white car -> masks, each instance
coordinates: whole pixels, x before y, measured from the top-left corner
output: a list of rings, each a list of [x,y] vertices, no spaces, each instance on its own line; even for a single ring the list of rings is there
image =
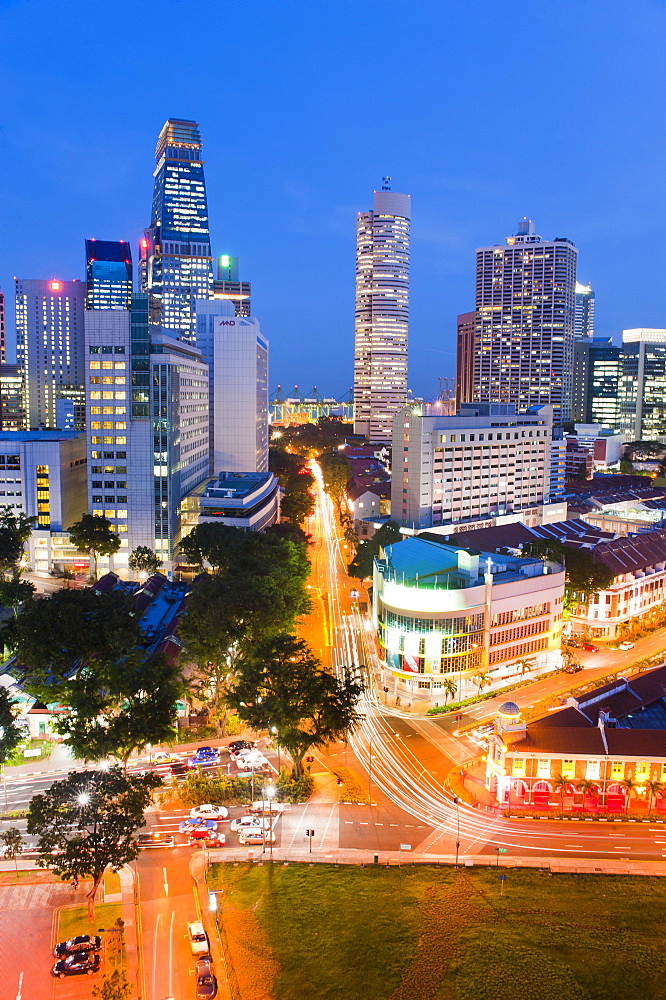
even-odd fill
[[[629,641],[625,641],[620,644],[618,648],[621,650],[629,650],[634,648],[634,643],[633,643]]]
[[[239,832],[243,830],[252,829],[256,830],[267,829],[270,827],[270,819],[257,816],[252,816],[246,815],[232,820],[230,829],[234,832]]]
[[[285,808],[285,804],[281,802],[271,801],[267,798],[266,799],[254,801],[249,807],[250,813],[264,813],[268,816],[270,813],[277,814],[282,813]]]
[[[188,924],[188,937],[192,954],[195,956],[210,955],[210,947],[208,938],[202,922],[196,921]]]
[[[263,831],[259,829],[246,828],[239,832],[239,843],[246,845],[258,845],[276,843],[276,836],[274,832],[270,831]]]
[[[259,753],[248,753],[248,754],[235,757],[235,764],[239,770],[252,770],[250,769],[261,770],[268,766],[268,759]]]
[[[190,813],[190,817],[194,819],[210,819],[214,820],[225,819],[229,818],[229,812],[226,807],[209,803],[200,805],[191,809]]]

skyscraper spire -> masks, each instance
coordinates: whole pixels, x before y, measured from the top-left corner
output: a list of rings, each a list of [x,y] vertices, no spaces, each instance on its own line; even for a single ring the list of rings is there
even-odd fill
[[[197,122],[170,118],[161,129],[156,148],[156,165],[151,224],[140,244],[139,279],[141,290],[150,294],[152,324],[159,324],[167,335],[191,343],[195,341],[195,299],[210,298],[213,290],[213,275],[207,203],[203,166],[201,138]]]

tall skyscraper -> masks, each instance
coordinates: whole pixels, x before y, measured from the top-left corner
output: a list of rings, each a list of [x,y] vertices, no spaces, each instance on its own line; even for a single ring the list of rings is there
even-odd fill
[[[10,431],[27,430],[24,405],[24,382],[23,373],[19,365],[0,364],[0,431]]]
[[[6,361],[6,322],[5,299],[4,292],[0,288],[0,364],[4,364]]]
[[[24,401],[28,429],[53,428],[57,426],[56,400],[63,385],[79,391],[84,382],[84,306],[86,294],[86,283],[78,280],[67,281],[56,279],[16,279],[17,364],[23,369],[24,383]]]
[[[239,276],[238,257],[227,255],[222,255],[217,258],[216,264],[217,270],[217,276],[213,283],[213,298],[233,302],[236,316],[251,316],[251,282],[240,281]]]
[[[457,409],[464,402],[472,401],[473,395],[474,359],[474,341],[476,321],[476,312],[468,312],[457,316],[457,343],[455,396]]]
[[[199,352],[194,346],[166,337],[149,323],[148,296],[134,295],[131,310],[89,310],[85,312],[88,475],[88,500],[90,512],[108,517],[122,541],[113,565],[123,568],[132,549],[142,544],[153,548],[167,564],[174,556],[174,550],[181,537],[181,499],[209,475],[208,452],[208,369]]]
[[[506,238],[506,245],[494,245],[477,249],[475,360],[474,371],[474,402],[511,402],[521,409],[533,406],[552,405],[554,426],[570,419],[572,392],[576,271],[577,249],[568,239],[559,238],[549,241],[535,234],[532,220],[524,219],[519,223],[517,235]]]
[[[575,318],[574,325],[576,338],[594,338],[595,301],[595,294],[590,284],[586,285],[576,282],[575,291]]]
[[[365,435],[373,441],[391,441],[393,416],[407,403],[407,390],[411,196],[390,191],[385,182],[384,190],[374,193],[373,210],[357,214],[355,333],[354,383],[354,432]]]
[[[210,461],[211,476],[226,472],[252,473],[268,471],[268,374],[269,342],[262,334],[256,318],[235,316],[233,304],[227,301],[201,300],[197,304],[197,347],[209,365],[210,393],[209,419]]]
[[[92,239],[87,239],[85,243],[86,251],[86,274],[87,282],[86,309],[130,309],[131,299],[133,289],[131,252],[129,243],[122,241],[115,242]]]
[[[621,429],[629,435],[631,440],[652,440],[666,436],[666,329],[637,328],[623,331],[622,362],[622,376],[620,382],[620,409]]]
[[[622,348],[614,346],[611,339],[581,337],[577,337],[574,346],[574,378],[572,412],[571,417],[573,422],[592,424],[600,424],[606,428],[616,429],[621,426],[619,398],[620,387],[623,371],[623,355]]]
[[[169,118],[161,130],[156,149],[156,166],[151,224],[140,244],[139,282],[141,291],[150,293],[150,323],[160,325],[166,336],[192,343],[195,339],[195,302],[197,298],[210,298],[213,290],[213,275],[208,214],[200,134],[197,122]]]

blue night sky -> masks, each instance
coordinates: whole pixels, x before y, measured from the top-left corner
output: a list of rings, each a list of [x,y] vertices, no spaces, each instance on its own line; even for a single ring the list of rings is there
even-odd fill
[[[0,283],[9,297],[8,326],[13,335],[13,277],[83,277],[84,238],[129,239],[134,247],[150,219],[155,140],[167,116],[196,119],[202,128],[213,250],[240,255],[242,277],[253,283],[253,309],[271,342],[271,383],[342,396],[352,379],[355,213],[371,207],[372,192],[389,173],[395,189],[413,195],[410,384],[416,394],[435,396],[438,376],[454,376],[456,315],[473,307],[475,246],[502,241],[527,214],[544,237],[567,236],[579,247],[579,281],[592,281],[597,297],[597,334],[618,337],[624,326],[666,326],[664,291],[666,211],[665,87],[666,8],[661,0],[542,0],[538,3],[515,0],[288,0],[0,0],[0,187]]]

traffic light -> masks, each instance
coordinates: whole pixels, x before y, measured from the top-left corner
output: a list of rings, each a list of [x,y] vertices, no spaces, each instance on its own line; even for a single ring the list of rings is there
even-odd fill
[[[338,786],[342,786],[343,784],[344,783],[342,778],[338,776],[337,780],[337,784]]]

